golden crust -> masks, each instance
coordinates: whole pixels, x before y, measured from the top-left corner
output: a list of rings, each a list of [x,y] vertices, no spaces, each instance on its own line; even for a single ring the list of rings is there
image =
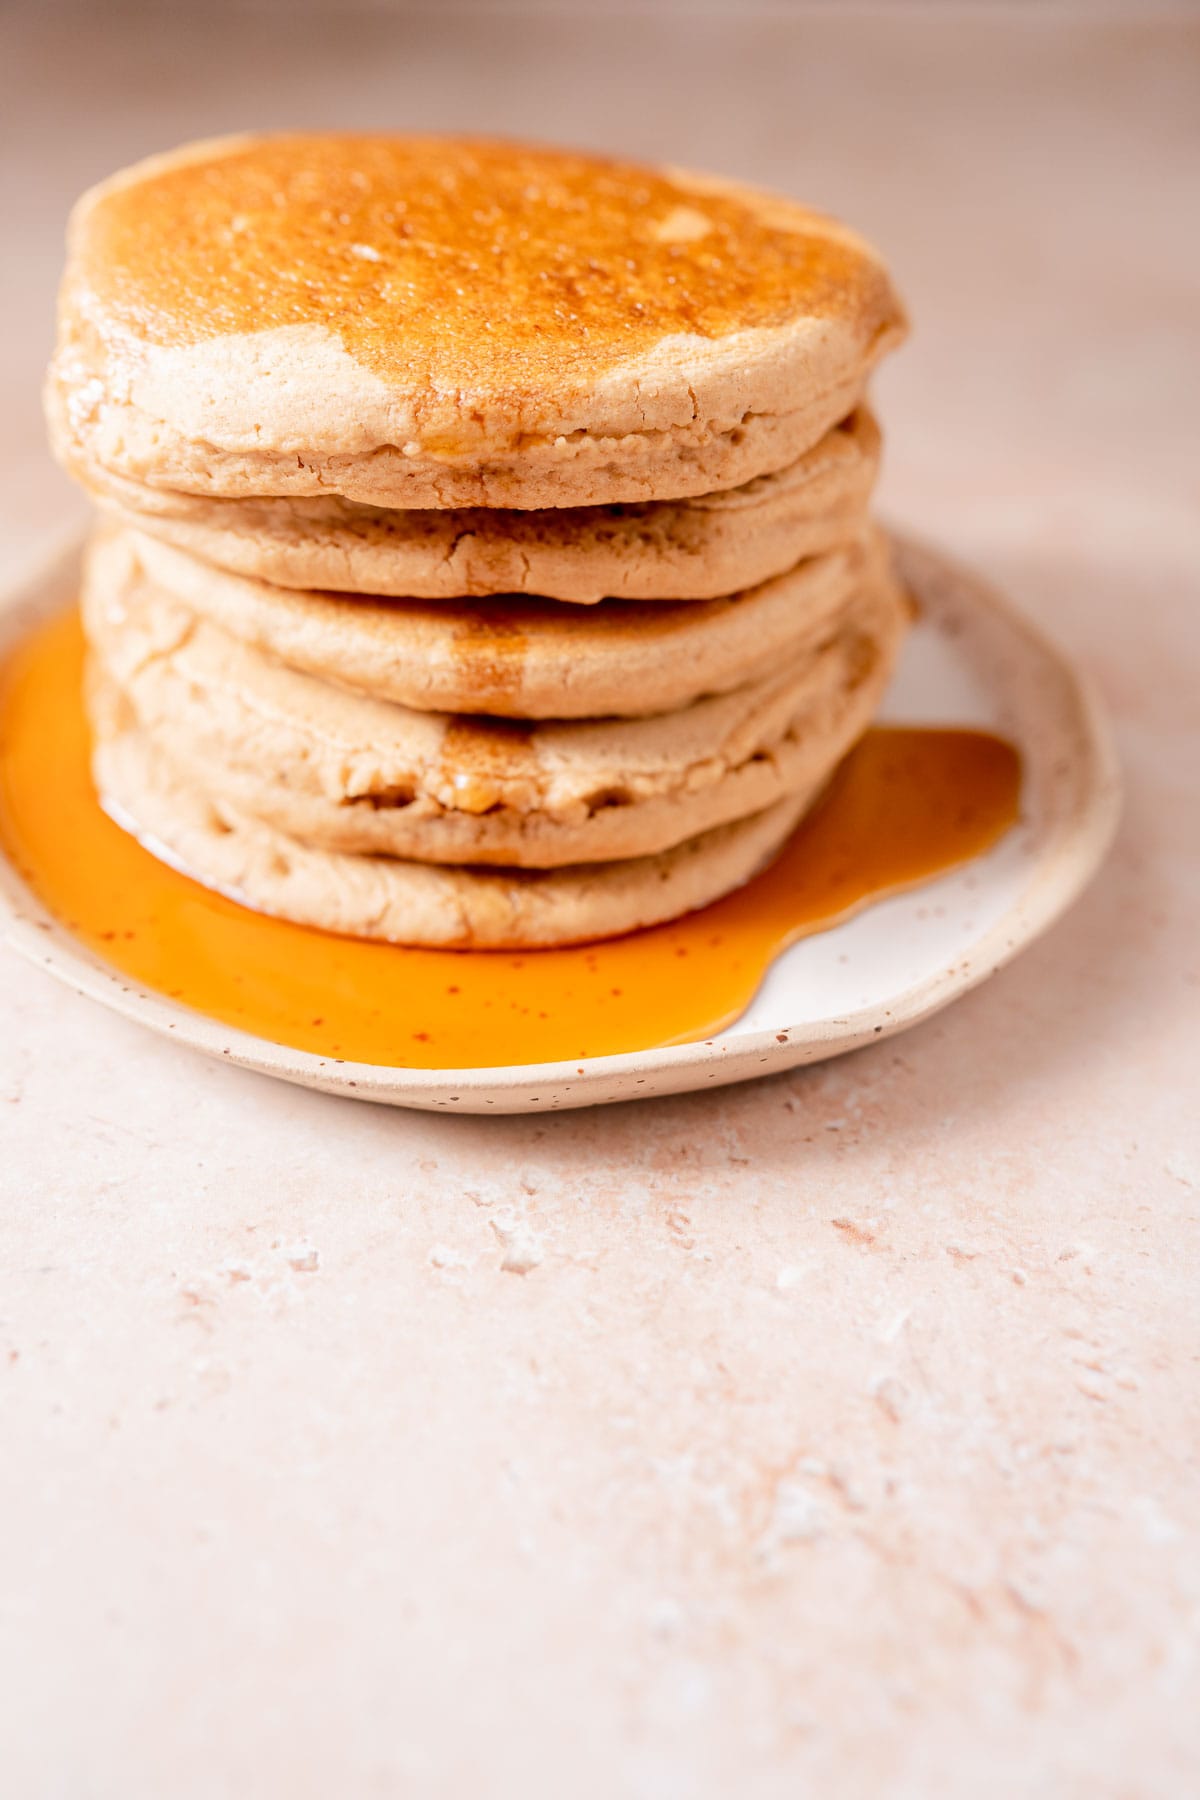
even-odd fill
[[[369,504],[411,506],[596,504],[678,496],[736,484],[797,458],[853,406],[871,364],[904,333],[904,318],[881,262],[855,235],[793,203],[730,183],[560,152],[450,138],[285,137],[192,148],[125,172],[84,197],[75,211],[48,402],[54,436],[66,461],[203,495],[336,493]]]

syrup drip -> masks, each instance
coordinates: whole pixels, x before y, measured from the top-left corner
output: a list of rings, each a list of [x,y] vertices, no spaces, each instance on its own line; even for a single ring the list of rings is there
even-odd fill
[[[768,869],[738,893],[672,924],[581,948],[523,953],[419,950],[362,942],[263,917],[211,892],[156,860],[102,812],[91,783],[81,693],[83,640],[74,609],[34,631],[0,670],[0,844],[42,902],[87,946],[138,983],[263,1038],[334,1059],[427,1068],[485,1066],[582,1058],[708,1038],[743,1012],[775,955],[796,939],[839,923],[870,902],[912,887],[989,849],[1019,816],[1020,759],[1012,745],[988,733],[937,728],[876,728],[852,751],[820,804]]]

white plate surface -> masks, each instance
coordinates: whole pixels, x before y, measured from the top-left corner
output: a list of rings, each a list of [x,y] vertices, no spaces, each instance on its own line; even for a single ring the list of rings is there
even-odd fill
[[[875,905],[849,923],[800,942],[777,959],[745,1015],[711,1041],[597,1058],[579,1062],[441,1071],[331,1061],[245,1034],[135,986],[88,951],[40,905],[11,866],[0,856],[0,909],[8,943],[70,987],[199,1050],[296,1083],[382,1103],[482,1113],[552,1110],[716,1086],[832,1056],[912,1026],[992,974],[1059,916],[1093,875],[1111,840],[1119,808],[1119,779],[1103,715],[1081,678],[1042,634],[980,580],[927,547],[900,541],[902,571],[921,602],[922,617],[910,638],[882,715],[889,721],[993,728],[1019,744],[1025,763],[1022,822],[988,855],[914,892]],[[74,597],[77,584],[78,544],[0,601],[0,656],[31,626]]]

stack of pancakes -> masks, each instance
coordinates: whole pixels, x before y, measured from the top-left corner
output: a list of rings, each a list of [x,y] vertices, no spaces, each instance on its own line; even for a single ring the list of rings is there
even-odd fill
[[[903,335],[903,314],[877,256],[848,230],[783,199],[705,177],[494,142],[371,135],[224,139],[142,163],[87,194],[75,212],[47,407],[57,453],[104,509],[87,561],[84,598],[96,784],[109,811],[157,853],[256,909],[341,932],[419,944],[526,947],[598,938],[677,916],[741,884],[777,850],[872,717],[893,664],[907,614],[867,508],[880,445],[862,394],[870,368]]]

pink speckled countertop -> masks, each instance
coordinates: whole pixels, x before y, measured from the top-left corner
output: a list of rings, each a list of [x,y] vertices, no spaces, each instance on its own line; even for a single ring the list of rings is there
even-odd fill
[[[918,332],[878,385],[890,446],[885,506],[1004,585],[1073,649],[1111,701],[1128,776],[1128,811],[1116,855],[1080,907],[1020,963],[943,1016],[880,1050],[739,1090],[590,1114],[484,1122],[369,1110],[245,1076],[144,1036],[0,953],[0,1740],[7,1800],[325,1800],[328,1795],[674,1800],[814,1796],[1181,1800],[1200,1789],[1197,993],[1198,393],[1198,16],[1017,8],[588,12],[561,4],[533,13],[248,7],[240,15],[32,11],[3,23],[8,268],[0,356],[0,566],[13,572],[78,506],[43,454],[36,396],[66,204],[85,182],[151,147],[248,122],[468,124],[610,145],[777,182],[850,217],[892,253]]]

